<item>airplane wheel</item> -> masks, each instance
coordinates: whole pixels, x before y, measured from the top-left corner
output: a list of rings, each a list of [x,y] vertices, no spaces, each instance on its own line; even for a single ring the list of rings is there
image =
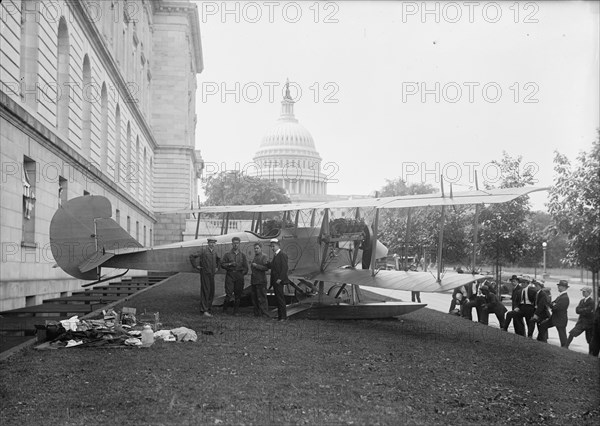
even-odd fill
[[[344,287],[340,294],[339,293],[338,299],[343,303],[350,303],[351,297],[347,287]],[[330,288],[327,294],[332,297],[335,297],[338,292],[339,292],[342,285],[340,284],[336,284]]]

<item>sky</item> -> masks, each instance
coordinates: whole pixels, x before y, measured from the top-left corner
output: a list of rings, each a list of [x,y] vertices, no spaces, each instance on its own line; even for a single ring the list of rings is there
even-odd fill
[[[372,194],[386,184],[386,179],[402,178],[409,183],[424,182],[440,188],[440,173],[445,176],[445,189],[451,181],[454,191],[473,189],[476,169],[479,183],[499,184],[499,169],[490,162],[501,159],[503,151],[514,157],[522,156],[522,166],[531,169],[539,187],[552,185],[554,151],[558,151],[574,161],[580,151],[589,150],[600,126],[599,2],[367,2],[357,1],[319,2],[216,2],[198,1],[204,68],[198,76],[196,145],[205,161],[205,177],[224,170],[248,167],[265,134],[274,126],[279,114],[286,79],[290,80],[296,118],[311,134],[322,160],[322,170],[328,178],[328,194]],[[546,191],[532,196],[533,208],[545,211]]]

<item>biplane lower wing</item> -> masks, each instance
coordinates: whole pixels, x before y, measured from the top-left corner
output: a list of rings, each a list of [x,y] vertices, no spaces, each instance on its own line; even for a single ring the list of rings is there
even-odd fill
[[[310,277],[312,280],[330,282],[336,282],[371,287],[395,290],[429,292],[442,292],[450,290],[484,279],[492,277],[482,275],[462,274],[454,274],[444,276],[441,283],[438,283],[435,276],[428,272],[398,271],[381,270],[373,276],[370,270],[342,268],[332,270],[318,273]]]

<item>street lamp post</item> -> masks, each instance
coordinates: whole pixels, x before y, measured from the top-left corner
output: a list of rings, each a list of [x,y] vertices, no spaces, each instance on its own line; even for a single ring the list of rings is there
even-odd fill
[[[542,278],[545,279],[549,276],[548,275],[546,271],[546,257],[547,243],[545,242],[542,243],[543,253],[543,271]]]

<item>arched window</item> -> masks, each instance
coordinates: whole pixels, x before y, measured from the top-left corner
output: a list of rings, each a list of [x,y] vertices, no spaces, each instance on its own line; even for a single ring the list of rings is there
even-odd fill
[[[70,60],[69,35],[66,21],[64,16],[59,19],[58,34],[58,50],[57,57],[58,61],[57,68],[57,81],[58,85],[57,92],[57,130],[68,139],[69,121],[69,108],[70,92],[69,88]]]
[[[107,92],[106,83],[103,83],[101,91],[101,132],[100,136],[101,142],[101,170],[106,172],[107,168],[108,146],[108,99]]]
[[[91,113],[92,97],[95,95],[92,93],[91,80],[91,69],[89,57],[86,53],[83,60],[82,97],[82,154],[87,159],[91,159],[90,153],[91,149]]]
[[[20,94],[23,101],[31,108],[36,109],[37,105],[38,62],[38,22],[39,14],[37,11],[37,1],[23,0],[22,3],[21,24],[20,55],[20,75],[21,83]]]
[[[114,136],[115,147],[114,175],[115,182],[118,184],[121,179],[121,120],[120,107],[117,103],[115,115],[115,138]]]

